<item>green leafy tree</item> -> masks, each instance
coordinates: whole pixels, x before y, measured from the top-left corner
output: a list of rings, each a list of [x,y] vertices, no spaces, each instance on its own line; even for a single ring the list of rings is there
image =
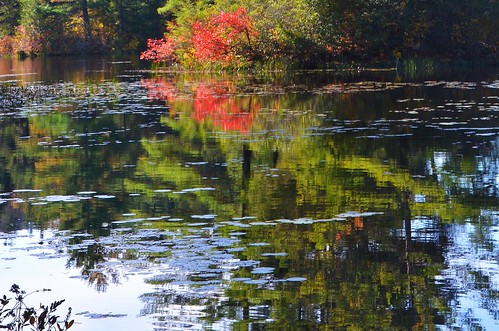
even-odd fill
[[[446,58],[467,57],[475,57],[493,52],[495,48],[493,30],[499,28],[497,21],[491,18],[498,13],[499,7],[496,1],[475,0],[471,1],[405,1],[384,0],[380,1],[364,0],[349,0],[345,1],[331,0],[320,1],[312,0],[312,4],[319,14],[320,20],[319,28],[321,41],[331,48],[332,52],[351,58],[367,61],[388,59],[393,56],[426,56]]]
[[[169,0],[157,11],[166,15],[169,20],[173,19],[180,28],[176,32],[184,37],[189,35],[196,21],[205,21],[211,16],[224,12],[232,12],[244,8],[254,24],[256,36],[251,44],[255,59],[264,61],[280,59],[305,62],[315,60],[320,48],[316,42],[316,36],[317,16],[314,10],[305,0],[277,1],[248,0],[242,1],[236,0],[208,1],[204,0],[190,1]]]
[[[48,53],[63,53],[67,51],[65,43],[65,33],[64,29],[68,16],[68,7],[65,5],[56,5],[47,0],[20,0],[21,7],[19,25],[17,29],[13,48],[16,53],[36,54],[41,52]]]
[[[2,0],[0,3],[0,37],[8,35],[13,35],[15,31],[15,26],[17,26],[19,21],[20,15],[20,5],[19,0]]]
[[[306,63],[317,59],[316,54],[320,56],[321,50],[317,42],[317,37],[318,15],[312,6],[305,0],[292,0],[288,1],[280,0],[271,2],[259,0],[251,0],[249,1],[240,1],[248,10],[248,14],[252,17],[255,22],[255,26],[259,34],[255,44],[256,51],[263,60],[276,59],[285,59],[297,62]],[[237,1],[222,1],[217,3],[222,8],[232,2],[239,2]]]

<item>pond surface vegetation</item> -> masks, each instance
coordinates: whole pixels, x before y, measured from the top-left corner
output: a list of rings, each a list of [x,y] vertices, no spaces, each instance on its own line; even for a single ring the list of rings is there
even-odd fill
[[[498,72],[452,71],[405,75],[395,72],[280,72],[261,75],[238,74],[154,73],[143,69],[136,60],[114,61],[107,59],[53,58],[20,61],[0,59],[0,285],[5,294],[14,282],[26,290],[48,288],[53,290],[31,298],[40,302],[64,298],[73,309],[76,330],[421,330],[496,330],[499,326],[499,86]]]

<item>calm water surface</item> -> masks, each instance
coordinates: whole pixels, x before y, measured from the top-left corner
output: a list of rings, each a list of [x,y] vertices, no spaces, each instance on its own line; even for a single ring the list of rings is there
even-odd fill
[[[429,330],[496,330],[499,326],[499,77],[495,69],[483,73],[459,71],[406,76],[394,72],[334,73],[301,72],[258,75],[215,75],[152,73],[144,70],[136,61],[113,61],[106,59],[56,58],[30,61],[0,60],[0,290],[5,294],[14,282],[29,291],[41,288],[53,289],[30,297],[33,306],[63,298],[73,309],[76,330]]]

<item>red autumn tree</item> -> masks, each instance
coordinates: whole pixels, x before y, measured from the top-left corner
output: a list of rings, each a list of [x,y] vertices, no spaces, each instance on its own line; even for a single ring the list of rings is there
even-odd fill
[[[159,62],[176,61],[176,56],[175,52],[178,47],[178,38],[175,38],[172,31],[176,29],[176,25],[172,22],[168,27],[168,31],[163,38],[159,39],[147,39],[147,45],[148,49],[140,54],[140,59],[149,60],[159,63]]]
[[[212,16],[206,21],[197,21],[192,28],[192,42],[194,47],[196,59],[201,63],[219,62],[223,64],[233,64],[238,58],[243,58],[247,60],[251,55],[251,39],[257,34],[252,21],[248,15],[245,8],[240,8],[232,12],[221,12]]]
[[[188,27],[171,24],[163,39],[148,39],[148,49],[141,54],[141,59],[150,60],[155,62],[176,61],[188,66],[193,62],[202,65],[218,64],[224,66],[241,66],[250,61],[252,54],[252,38],[257,35],[254,25],[245,8],[240,8],[231,12],[220,12],[202,20],[197,20]]]
[[[147,42],[148,49],[140,54],[140,59],[151,60],[155,62],[159,62],[174,61],[175,59],[175,44],[171,39],[167,38],[163,38],[159,39],[148,39]]]

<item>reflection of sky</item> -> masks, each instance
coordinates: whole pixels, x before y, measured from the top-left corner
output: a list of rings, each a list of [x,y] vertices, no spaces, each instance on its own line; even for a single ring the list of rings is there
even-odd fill
[[[227,299],[223,296],[224,286],[222,281],[212,280],[212,276],[202,270],[220,271],[223,279],[230,279],[230,266],[224,266],[223,261],[227,261],[228,254],[214,250],[202,243],[206,240],[192,234],[185,242],[180,238],[175,238],[179,243],[170,257],[152,264],[141,258],[129,260],[125,259],[118,260],[107,257],[103,265],[115,268],[117,273],[122,275],[118,284],[110,282],[104,291],[97,291],[94,285],[89,284],[87,278],[82,276],[82,268],[65,268],[70,257],[64,252],[66,248],[87,250],[87,245],[93,245],[96,241],[92,239],[84,240],[84,244],[68,245],[65,241],[69,238],[50,231],[33,231],[23,230],[13,234],[4,234],[0,232],[0,268],[1,280],[0,295],[7,294],[11,285],[15,283],[28,292],[43,288],[50,288],[51,292],[37,294],[27,299],[28,304],[36,306],[40,303],[48,304],[56,300],[65,299],[67,304],[56,312],[64,317],[68,306],[73,308],[73,317],[79,330],[204,330],[207,323],[204,319],[208,306],[217,307]],[[124,237],[102,238],[98,241],[102,244],[107,242],[106,249],[115,251],[125,247]],[[234,321],[223,317],[209,324],[211,330],[230,330]],[[221,269],[210,269],[214,258],[222,263]],[[142,246],[137,245],[142,252],[155,247],[147,247],[147,241],[141,241]],[[189,279],[193,274],[202,278],[206,276],[206,281],[193,281]],[[126,235],[129,240],[143,239],[140,234]],[[213,242],[223,245],[227,245],[227,240],[211,238]],[[160,284],[152,284],[145,281],[158,279]],[[161,285],[163,278],[170,279]],[[142,262],[145,267],[137,266]],[[121,244],[113,248],[117,243]]]
[[[450,162],[450,154],[447,152],[434,152],[433,160],[434,162],[435,171],[439,172],[443,171],[444,168],[446,164]]]
[[[482,215],[476,220],[467,219],[465,224],[453,224],[448,227],[449,244],[444,255],[447,267],[437,279],[444,290],[455,294],[453,306],[453,327],[465,330],[472,329],[499,330],[499,261],[499,213],[481,211]],[[471,195],[495,197],[499,197],[499,166],[498,139],[488,145],[488,149],[481,155],[475,156],[474,169],[467,173],[462,170],[456,171],[456,165],[449,152],[434,152],[433,157],[433,170],[437,175],[437,180],[449,182],[460,191]]]
[[[438,243],[442,240],[440,237],[441,233],[437,222],[432,219],[425,217],[414,217],[411,222],[411,239],[422,242],[430,242]]]
[[[454,326],[465,329],[482,326],[485,330],[499,330],[499,302],[497,298],[499,291],[499,214],[482,215],[478,223],[468,222],[464,224],[453,224],[448,229],[450,246],[446,249],[445,258],[447,267],[437,279],[444,289],[456,293],[455,304],[453,308]],[[491,226],[480,224],[487,219],[493,220]]]
[[[441,235],[447,235],[449,244],[444,249],[444,260],[447,267],[436,277],[436,281],[440,288],[441,293],[445,296],[449,306],[452,310],[452,316],[448,316],[447,324],[460,330],[478,329],[493,330],[499,330],[499,213],[492,212],[482,212],[482,216],[476,221],[468,219],[465,224],[449,224],[442,228],[439,220],[421,216],[414,216],[411,221],[411,240],[415,242],[440,244],[442,242]],[[398,237],[405,239],[405,228],[404,227],[392,233]]]
[[[475,182],[475,188],[480,189],[486,189],[486,193],[495,196],[499,187],[499,160],[496,155],[491,156],[481,157],[477,157],[477,172]]]
[[[81,280],[80,269],[66,269],[65,267],[68,257],[64,254],[56,254],[53,249],[44,244],[37,244],[41,241],[39,230],[30,235],[27,231],[20,231],[19,236],[9,239],[1,239],[0,254],[0,272],[1,276],[0,289],[0,294],[9,296],[8,290],[13,283],[17,284],[24,290],[28,292],[44,288],[52,289],[50,292],[36,293],[26,299],[27,304],[37,307],[40,303],[48,304],[56,300],[67,299],[57,312],[60,316],[65,316],[68,307],[72,307],[73,311],[72,316],[75,320],[75,326],[71,329],[80,330],[104,331],[113,330],[147,330],[149,320],[145,317],[138,317],[143,305],[137,298],[143,293],[151,290],[151,286],[144,283],[144,276],[138,274],[128,276],[126,280],[126,288],[121,286],[108,286],[106,293],[100,293],[90,286],[85,286],[87,280]],[[110,318],[90,318],[90,314],[124,314],[127,316]],[[44,232],[45,237],[44,242],[51,240],[52,234]]]
[[[442,151],[434,152],[432,162],[428,161],[426,168],[428,175],[436,174],[438,181],[452,183],[452,186],[462,192],[473,195],[483,195],[493,197],[499,197],[499,161],[498,142],[497,140],[489,145],[489,149],[486,154],[475,156],[473,164],[475,169],[469,170],[458,168],[460,162],[453,158],[451,153]]]

